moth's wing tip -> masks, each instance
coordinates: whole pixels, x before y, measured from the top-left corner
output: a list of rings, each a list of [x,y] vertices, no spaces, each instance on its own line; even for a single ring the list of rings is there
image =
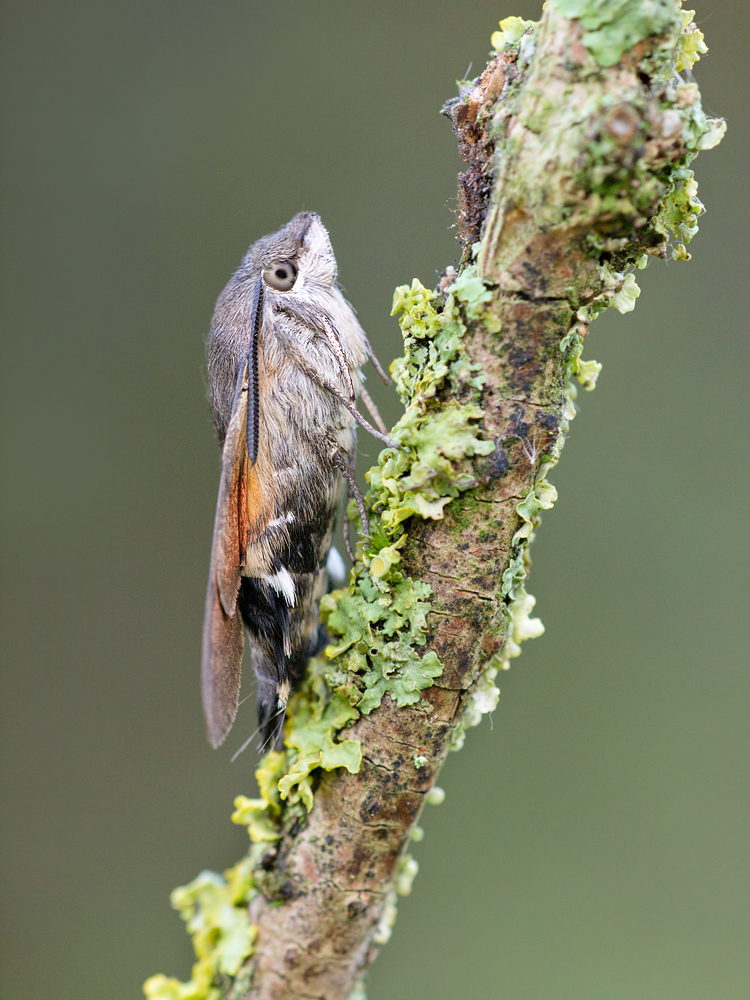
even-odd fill
[[[233,616],[226,615],[222,607],[217,588],[212,575],[209,581],[203,634],[201,676],[202,696],[208,742],[214,749],[221,745],[233,725],[238,709],[241,678],[241,665],[244,642],[242,619],[237,609]]]
[[[212,749],[218,749],[223,743],[226,737],[228,730],[223,731],[221,728],[214,728],[211,722],[207,722],[206,731],[207,740]]]

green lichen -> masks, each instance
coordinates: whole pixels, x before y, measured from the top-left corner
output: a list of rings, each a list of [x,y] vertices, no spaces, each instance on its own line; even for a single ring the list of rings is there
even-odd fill
[[[421,657],[431,590],[428,584],[407,578],[400,569],[401,551],[406,540],[404,521],[413,516],[441,520],[446,504],[476,483],[468,458],[493,452],[494,444],[481,438],[477,423],[484,413],[475,401],[438,403],[436,395],[447,380],[457,392],[476,394],[483,381],[463,350],[462,339],[470,322],[489,318],[486,309],[492,295],[471,266],[455,280],[441,308],[437,295],[416,281],[395,291],[393,313],[399,315],[406,353],[391,366],[398,392],[407,409],[391,433],[400,448],[383,450],[378,465],[365,475],[371,487],[367,498],[374,513],[369,541],[360,547],[361,560],[350,588],[327,595],[321,603],[321,614],[333,639],[325,654],[335,667],[325,675],[327,683],[347,696],[359,713],[368,714],[380,705],[386,692],[401,707],[418,702],[421,694],[443,671],[434,651]]]
[[[430,605],[425,599],[432,591],[427,584],[411,580],[389,570],[376,580],[363,572],[350,591],[334,592],[322,600],[321,613],[329,631],[340,638],[325,651],[331,661],[339,660],[338,671],[328,673],[329,684],[344,680],[359,712],[368,714],[379,706],[385,693],[389,693],[400,707],[416,703],[421,694],[442,673],[442,666],[433,651],[421,658],[416,649],[425,643],[426,618]],[[402,577],[383,587],[381,582],[386,575]]]
[[[245,796],[237,796],[234,801],[235,811],[231,817],[233,822],[247,827],[251,843],[263,843],[276,841],[280,836],[281,797],[278,784],[286,773],[287,765],[285,752],[270,751],[263,759],[255,774],[256,779],[262,798],[250,799]]]
[[[313,795],[310,776],[317,768],[329,771],[342,766],[351,773],[358,773],[361,763],[361,745],[356,741],[337,738],[337,734],[348,724],[356,720],[359,714],[344,695],[330,689],[321,675],[314,671],[301,691],[295,695],[289,710],[289,722],[285,737],[287,752],[288,770],[278,783],[279,795],[286,800],[295,788],[308,811],[313,807]]]
[[[252,799],[242,796],[237,796],[234,801],[235,811],[231,817],[233,822],[246,826],[252,842],[257,843],[272,842],[279,839],[281,834],[276,818],[267,801],[262,798]]]
[[[493,33],[491,37],[491,44],[493,49],[497,51],[501,50],[507,45],[511,45],[519,42],[527,30],[537,26],[537,22],[526,20],[516,16],[512,16],[504,19],[499,22],[500,30]]]
[[[682,27],[676,55],[676,70],[679,72],[686,69],[691,71],[693,66],[708,50],[704,37],[703,32],[698,29],[694,22],[695,10],[681,11]]]
[[[697,195],[698,189],[694,174],[688,165],[700,151],[714,148],[726,134],[726,123],[722,118],[708,118],[703,110],[698,86],[692,82],[681,82],[675,86],[671,80],[663,99],[663,129],[678,135],[684,143],[686,152],[681,161],[673,165],[663,180],[665,191],[657,214],[651,223],[655,232],[667,238],[672,237],[677,241],[672,255],[676,259],[685,260],[690,259],[685,247],[698,232],[698,218],[706,210]],[[708,51],[701,34],[690,22],[683,29],[680,37],[684,44],[700,35],[700,52]],[[679,46],[675,63],[676,69],[688,66],[689,58]],[[692,18],[694,11],[686,11],[682,16]]]
[[[405,407],[432,397],[447,377],[456,385],[466,383],[481,388],[482,380],[472,378],[478,367],[469,362],[462,345],[462,339],[466,331],[465,320],[488,319],[487,306],[491,299],[491,293],[477,274],[476,267],[472,265],[464,270],[453,282],[442,308],[438,308],[438,296],[415,279],[410,286],[401,286],[395,290],[391,315],[399,316],[405,351],[403,357],[393,362],[391,369],[398,393]]]
[[[475,266],[468,267],[454,282],[441,310],[436,309],[437,296],[418,282],[396,289],[392,314],[400,314],[406,354],[391,366],[397,390],[407,409],[391,433],[400,448],[383,451],[378,465],[366,475],[372,491],[368,497],[379,516],[382,532],[373,534],[374,543],[366,557],[366,564],[400,537],[399,525],[411,516],[441,520],[446,503],[476,483],[467,458],[492,453],[494,444],[481,438],[477,424],[484,412],[475,402],[461,404],[451,401],[441,407],[434,405],[434,397],[447,378],[457,391],[480,389],[483,381],[477,366],[469,362],[461,344],[469,321],[493,318],[486,311],[492,295],[477,275]],[[382,579],[380,562],[375,564],[374,574]]]
[[[193,966],[191,979],[185,983],[162,975],[152,976],[144,985],[146,1000],[220,1000],[222,993],[217,983],[223,978],[236,975],[244,961],[252,952],[258,929],[248,921],[248,903],[256,893],[252,878],[253,857],[249,856],[221,875],[205,870],[188,885],[174,890],[171,899],[173,907],[179,911],[193,939],[194,949],[198,960]]]
[[[665,34],[682,23],[673,0],[549,0],[550,4],[564,16],[579,20],[585,30],[581,41],[604,69],[617,63],[625,52],[647,37]]]

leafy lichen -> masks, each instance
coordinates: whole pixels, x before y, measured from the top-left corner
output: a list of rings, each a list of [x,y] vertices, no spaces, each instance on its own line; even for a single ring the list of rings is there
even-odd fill
[[[406,578],[392,581],[388,588],[378,589],[370,576],[362,573],[351,592],[333,593],[323,600],[322,614],[331,632],[340,635],[337,643],[327,648],[326,655],[334,661],[344,653],[349,653],[338,669],[343,669],[350,683],[353,676],[362,683],[355,688],[356,708],[363,714],[368,714],[380,704],[385,693],[389,693],[400,707],[418,702],[421,691],[430,686],[442,671],[442,666],[433,651],[421,658],[416,649],[425,642],[424,634],[426,618],[430,605],[424,599],[431,593],[429,585]],[[329,682],[336,683],[337,674],[329,673]],[[379,579],[394,573],[389,569]]]
[[[476,483],[468,458],[492,453],[495,444],[482,438],[477,423],[484,413],[475,401],[438,403],[436,395],[447,379],[455,390],[476,393],[483,382],[476,365],[470,363],[461,344],[469,321],[492,318],[486,313],[491,294],[470,266],[455,280],[441,308],[436,294],[416,281],[395,291],[393,313],[399,314],[406,354],[391,366],[397,390],[407,409],[391,433],[400,448],[383,450],[378,465],[365,475],[371,487],[367,498],[374,513],[370,540],[360,548],[361,562],[348,590],[335,592],[323,599],[320,611],[334,640],[325,653],[338,669],[327,674],[329,684],[345,683],[352,703],[364,715],[374,710],[387,692],[399,706],[414,704],[443,670],[434,651],[420,657],[418,649],[423,643],[431,589],[426,583],[411,580],[400,571],[401,551],[406,540],[404,521],[413,516],[441,520],[446,504]]]
[[[679,72],[686,69],[691,70],[694,65],[708,50],[704,37],[703,32],[699,30],[694,22],[695,10],[681,11],[682,25],[676,56],[676,70]]]
[[[681,22],[675,8],[674,0],[551,0],[552,5],[564,16],[579,20],[585,31],[581,40],[603,68],[611,67],[619,61],[625,51],[632,49],[637,43],[650,36],[664,34]]]
[[[467,321],[491,317],[486,308],[492,295],[471,266],[455,280],[441,310],[436,309],[437,295],[416,281],[395,291],[392,314],[399,314],[406,354],[391,365],[397,391],[406,408],[391,434],[400,447],[382,452],[378,465],[366,474],[371,490],[368,498],[379,518],[371,544],[364,554],[364,562],[377,579],[383,579],[390,567],[394,543],[398,545],[402,522],[412,516],[440,520],[449,501],[476,483],[467,458],[492,453],[494,444],[481,438],[478,423],[484,413],[476,402],[435,404],[435,395],[447,378],[459,393],[465,388],[480,390],[483,381],[477,366],[469,363],[462,345]],[[388,551],[388,566],[382,564],[384,550]]]
[[[493,33],[491,37],[491,44],[493,49],[498,51],[502,49],[506,46],[518,43],[528,29],[536,27],[537,22],[526,20],[516,16],[511,16],[505,18],[499,22],[500,30]]]
[[[318,768],[328,771],[342,767],[355,774],[361,766],[361,745],[356,741],[337,738],[337,734],[347,725],[356,720],[358,714],[346,697],[330,689],[320,675],[313,673],[306,686],[295,696],[285,737],[287,752],[288,769],[278,783],[279,795],[285,800],[295,788],[308,811],[313,807],[313,796],[309,775]]]
[[[218,984],[222,978],[236,975],[244,961],[252,952],[258,928],[248,921],[248,903],[256,893],[252,878],[253,856],[248,856],[222,875],[205,870],[188,885],[174,890],[171,899],[173,907],[179,911],[193,940],[194,949],[198,960],[193,966],[191,980],[184,982],[160,974],[152,977],[143,986],[147,1000],[220,1000],[222,994]]]

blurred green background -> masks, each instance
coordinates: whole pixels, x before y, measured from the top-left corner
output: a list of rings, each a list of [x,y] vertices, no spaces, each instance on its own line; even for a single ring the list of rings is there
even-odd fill
[[[228,760],[254,723],[249,701],[225,748],[213,753],[204,741],[198,682],[199,641],[219,457],[205,400],[204,343],[215,298],[250,243],[304,209],[317,209],[331,232],[343,284],[384,362],[400,351],[397,326],[388,316],[393,287],[417,277],[429,285],[457,253],[451,221],[459,159],[447,121],[436,113],[460,76],[481,71],[500,16],[538,17],[541,1],[305,2],[19,1],[2,5],[2,369],[4,950],[1,993],[10,1000],[122,1000],[139,997],[142,980],[157,971],[188,977],[190,944],[168,894],[205,867],[222,870],[245,852],[246,834],[229,822],[233,795],[252,792],[253,755]],[[748,861],[747,448],[747,104],[746,7],[737,0],[713,0],[697,12],[712,51],[696,68],[707,111],[730,119],[726,141],[696,161],[701,196],[708,208],[689,264],[650,262],[635,314],[604,316],[593,328],[586,355],[605,363],[596,393],[581,395],[581,411],[554,478],[561,499],[537,537],[531,586],[547,630],[501,678],[501,705],[445,767],[446,803],[424,815],[425,840],[414,848],[421,872],[370,978],[369,1000],[737,1000],[750,997]],[[397,416],[395,397],[372,378],[373,391],[390,421]],[[376,455],[372,441],[360,435],[360,469]]]

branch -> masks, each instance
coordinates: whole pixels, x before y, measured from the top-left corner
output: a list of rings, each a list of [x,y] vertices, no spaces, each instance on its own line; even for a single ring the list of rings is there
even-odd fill
[[[283,753],[269,753],[257,773],[262,799],[238,799],[237,821],[249,825],[251,854],[222,877],[206,873],[172,897],[193,931],[199,960],[187,985],[158,975],[145,984],[148,997],[268,1000],[293,997],[338,1000],[363,996],[361,978],[394,924],[396,891],[407,892],[416,867],[406,852],[426,799],[440,797],[434,783],[446,755],[497,701],[494,677],[520,651],[519,642],[542,631],[524,585],[529,565],[527,550],[542,511],[557,499],[546,475],[557,462],[575,407],[574,380],[591,390],[600,366],[580,359],[590,321],[607,306],[631,310],[639,290],[627,268],[667,254],[670,232],[678,239],[671,255],[683,260],[701,207],[689,163],[698,151],[718,143],[725,125],[705,118],[689,69],[705,46],[694,24],[685,24],[677,4],[630,0],[613,13],[594,0],[549,0],[540,24],[508,18],[492,38],[495,53],[485,72],[446,107],[469,168],[459,179],[459,228],[464,250],[459,271],[448,268],[436,293],[414,284],[397,290],[394,308],[400,315],[406,354],[393,368],[406,411],[392,433],[400,449],[386,449],[369,475],[372,540],[360,544],[351,586],[324,599],[324,612],[333,641],[325,662],[314,661],[305,687],[291,704]]]

